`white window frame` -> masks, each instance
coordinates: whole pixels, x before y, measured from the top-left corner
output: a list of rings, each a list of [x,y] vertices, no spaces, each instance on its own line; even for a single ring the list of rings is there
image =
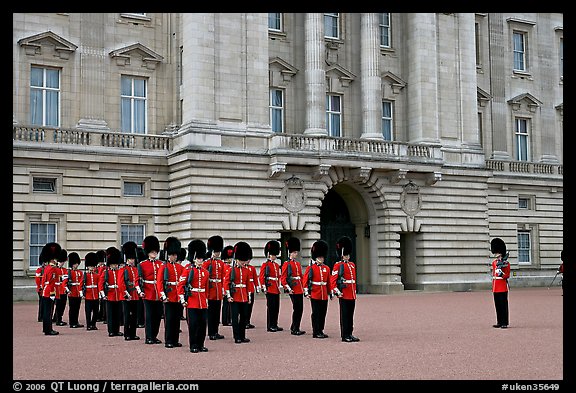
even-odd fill
[[[517,230],[517,239],[518,247],[517,256],[518,264],[526,266],[527,265],[532,265],[533,262],[532,257],[532,237],[531,230]],[[521,240],[521,237],[527,237],[528,248],[524,246],[526,242],[525,240]],[[527,260],[523,260],[524,255],[527,251]]]
[[[394,105],[393,101],[387,100],[383,100],[382,103],[382,134],[384,138],[385,141],[393,141],[394,139]],[[386,139],[384,123],[389,123],[389,127],[390,133],[389,140],[387,137]],[[388,104],[390,108],[390,115],[389,117],[385,116],[385,112],[384,110],[385,104]]]
[[[125,197],[144,197],[145,195],[146,186],[146,182],[144,181],[123,180],[123,184],[122,195]],[[137,194],[127,193],[127,184],[139,184],[141,187],[141,193]]]
[[[338,13],[324,13],[324,38],[333,39],[340,39],[340,14]],[[334,35],[328,34],[333,32],[328,32],[327,26],[333,28],[335,26],[336,30],[336,34]],[[329,21],[333,23],[328,24]]]
[[[326,126],[329,136],[336,137],[342,137],[342,96],[335,94],[326,94]],[[332,103],[333,102],[331,98],[337,98],[339,102],[339,111],[334,109]],[[335,125],[333,120],[336,116],[339,120],[338,125],[338,130],[334,129]]]
[[[31,74],[30,75],[30,124],[39,126],[60,127],[61,107],[61,80],[62,76],[61,69],[52,67],[48,67],[33,65],[30,70]],[[57,113],[55,114],[56,124],[48,124],[47,119],[47,97],[48,93],[57,93],[56,105],[55,109]],[[40,91],[42,100],[41,107],[41,124],[38,124],[38,122],[33,115],[34,108],[37,108],[32,102],[34,96],[33,91]],[[58,87],[47,87],[47,81],[46,74],[48,70],[58,72]],[[32,86],[32,69],[38,69],[42,70],[42,86]]]
[[[148,101],[147,97],[148,95],[148,78],[129,75],[121,75],[121,88],[123,79],[130,79],[130,94],[122,94],[122,87],[120,90],[120,118],[120,128],[122,132],[143,134],[147,134]],[[144,101],[144,110],[142,122],[144,126],[144,130],[136,130],[135,125],[135,111],[135,104],[139,101]],[[130,104],[130,113],[128,114],[130,117],[130,130],[125,129],[123,125],[126,114],[123,112],[123,105],[126,100],[129,100]],[[140,80],[144,82],[144,96],[136,96],[134,92],[134,83],[136,80]]]
[[[269,107],[270,125],[273,132],[279,133],[283,133],[285,130],[284,121],[285,123],[285,106],[284,108],[285,100],[285,93],[283,89],[275,88],[271,88],[269,95]],[[274,113],[280,113],[280,129],[275,129],[275,122],[273,121],[274,117]],[[281,106],[275,105],[274,104],[273,96],[278,92],[280,93],[281,101]]]
[[[50,242],[57,242],[58,227],[56,222],[45,222],[31,221],[29,225],[29,265],[30,269],[34,269],[40,266],[39,260],[39,256],[44,245]],[[33,228],[35,226],[46,226],[47,230],[49,226],[53,226],[53,237],[49,236],[52,234],[51,231],[46,230],[46,236],[40,240],[39,236],[37,242],[33,242],[33,237],[34,233]]]
[[[530,134],[529,130],[530,126],[530,119],[522,117],[515,117],[514,122],[515,139],[516,159],[518,161],[530,161]],[[522,142],[524,142],[525,149],[521,146],[523,146]]]
[[[129,241],[134,241],[138,245],[142,244],[142,242],[146,234],[146,223],[120,223],[120,244],[124,244]],[[139,232],[137,235],[135,229],[138,227],[142,229],[142,236],[138,238]]]
[[[283,30],[283,14],[281,13],[268,13],[268,30],[275,32],[282,32]],[[275,27],[271,27],[270,22],[273,17],[278,23],[279,27],[277,28]]]
[[[391,43],[392,39],[391,34],[391,13],[379,13],[379,29],[380,43],[380,47],[385,48],[391,48]],[[382,42],[385,36],[384,32],[387,32],[388,43]]]
[[[526,32],[515,30],[513,32],[512,46],[513,56],[513,70],[520,72],[528,72],[527,55],[527,39],[528,34]],[[521,37],[521,48],[517,47],[516,37]],[[519,65],[518,61],[523,62]]]

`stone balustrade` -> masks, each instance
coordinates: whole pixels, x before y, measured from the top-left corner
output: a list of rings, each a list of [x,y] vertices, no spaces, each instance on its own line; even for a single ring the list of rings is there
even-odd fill
[[[531,174],[540,174],[563,175],[563,164],[553,164],[523,161],[497,160],[486,160],[486,168],[495,171]]]

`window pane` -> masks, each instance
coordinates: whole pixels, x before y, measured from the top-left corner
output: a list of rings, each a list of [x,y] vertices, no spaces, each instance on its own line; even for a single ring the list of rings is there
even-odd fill
[[[35,267],[39,266],[39,256],[44,245],[50,242],[56,242],[55,232],[56,234],[56,224],[50,223],[46,224],[40,223],[30,223],[30,246],[29,251],[30,255],[29,264],[30,267]]]
[[[274,106],[278,107],[282,107],[282,91],[278,90],[273,90],[271,94],[271,105]]]
[[[139,97],[144,97],[146,96],[145,85],[145,80],[141,79],[134,79],[134,96]]]
[[[143,183],[131,182],[124,182],[124,195],[127,196],[143,196],[144,192],[144,185]]]
[[[145,133],[145,100],[134,100],[134,132],[139,133]]]
[[[31,78],[30,82],[31,86],[39,87],[43,87],[43,70],[42,68],[32,67],[31,70]]]
[[[58,126],[58,92],[52,91],[46,91],[46,125],[51,126]]]
[[[340,112],[340,97],[336,96],[331,96],[331,111],[336,112]]]
[[[32,89],[30,93],[30,120],[32,125],[42,125],[43,121],[42,102],[42,91],[37,89]]]
[[[141,244],[144,238],[144,224],[121,224],[121,245],[129,241],[133,241],[137,244]]]
[[[276,30],[280,30],[281,26],[280,25],[280,13],[269,13],[268,23],[268,27],[271,29]]]
[[[382,124],[383,132],[383,136],[384,140],[389,141],[393,140],[392,139],[391,128],[391,121],[387,119],[383,119]]]
[[[121,130],[124,132],[130,132],[131,130],[131,116],[130,103],[130,99],[126,98],[122,98],[121,103]]]
[[[121,78],[121,95],[130,96],[132,95],[132,85],[131,83],[132,79],[124,76],[122,77]]]
[[[277,132],[281,132],[283,131],[282,126],[282,114],[281,110],[272,108],[271,112],[272,122],[272,131]]]
[[[59,87],[59,70],[47,69],[46,72],[46,87],[51,88],[58,89]]]

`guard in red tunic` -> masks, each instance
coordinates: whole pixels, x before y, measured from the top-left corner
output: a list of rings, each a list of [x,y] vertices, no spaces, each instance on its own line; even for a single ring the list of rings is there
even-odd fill
[[[160,267],[158,271],[158,277],[161,279],[156,282],[157,290],[160,294],[160,298],[164,304],[165,347],[169,348],[180,347],[183,345],[179,342],[180,324],[180,318],[182,306],[179,301],[179,297],[177,293],[177,286],[180,277],[184,269],[177,261],[178,255],[181,249],[181,243],[175,236],[169,236],[164,243],[164,250],[167,260]]]
[[[292,335],[302,335],[307,332],[300,330],[300,326],[303,313],[303,297],[302,274],[302,267],[300,262],[296,260],[297,257],[300,250],[300,239],[293,237],[286,242],[286,246],[289,254],[289,260],[282,263],[281,283],[284,289],[289,295],[292,303],[293,311],[292,315],[291,332]]]
[[[491,263],[492,279],[492,287],[497,319],[497,323],[492,327],[499,328],[507,328],[509,323],[508,292],[508,279],[510,276],[510,265],[508,261],[509,253],[506,252],[506,244],[501,238],[494,238],[491,242],[491,251],[495,258]]]
[[[68,269],[64,266],[68,260],[68,254],[65,249],[61,249],[60,254],[57,260],[57,269],[59,269],[60,276],[59,274],[60,279],[56,283],[56,292],[55,309],[54,314],[52,318],[52,322],[56,322],[56,326],[64,326],[68,324],[63,321],[63,317],[64,313],[67,303],[67,295],[69,291],[67,286],[68,276]]]
[[[224,263],[224,277],[231,268],[234,252],[234,247],[231,245],[227,245],[229,246],[224,247],[221,254],[222,259]],[[221,311],[222,319],[222,326],[231,326],[231,311],[230,302],[227,301],[227,299],[223,299],[222,304],[222,313]],[[223,286],[223,293],[225,296],[225,289]]]
[[[85,264],[86,270],[83,276],[81,296],[84,300],[87,330],[98,330],[96,323],[98,318],[99,302],[99,292],[98,288],[99,284],[100,276],[97,270],[98,258],[96,252],[90,252],[85,255]]]
[[[272,240],[267,242],[264,248],[264,253],[267,259],[260,268],[259,279],[261,286],[261,290],[265,293],[267,306],[267,332],[274,332],[281,331],[284,329],[278,326],[278,321],[280,302],[280,290],[281,286],[280,282],[281,270],[280,266],[276,260],[277,257],[280,253],[280,241]]]
[[[124,336],[120,329],[120,322],[121,316],[120,312],[122,305],[123,296],[119,288],[118,279],[118,266],[122,258],[121,252],[115,247],[109,247],[106,251],[106,256],[107,266],[100,275],[99,288],[100,298],[106,300],[106,306],[107,328],[109,337]]]
[[[139,285],[139,277],[136,265],[137,257],[137,244],[131,240],[123,244],[121,251],[125,263],[124,267],[120,268],[118,272],[118,283],[120,292],[123,297],[124,339],[127,341],[141,339],[136,335],[137,327],[137,309],[138,303],[142,301],[139,295],[142,291]]]
[[[190,352],[195,353],[209,351],[204,345],[206,334],[207,320],[208,300],[207,296],[209,283],[209,273],[206,269],[202,267],[203,261],[206,251],[206,245],[201,239],[194,239],[188,245],[188,258],[191,263],[187,265],[179,279],[177,290],[178,296],[182,305],[187,309],[188,328],[189,338]]]
[[[163,305],[156,285],[158,281],[163,279],[158,275],[158,271],[163,262],[157,259],[160,251],[159,239],[155,236],[151,235],[145,238],[142,245],[145,253],[149,258],[138,264],[138,273],[141,281],[140,286],[143,291],[141,295],[144,299],[146,344],[158,344],[163,342],[157,338],[161,322],[163,311]]]
[[[219,334],[220,314],[222,306],[223,292],[223,284],[225,269],[225,264],[221,258],[221,253],[223,249],[223,237],[216,235],[209,238],[207,242],[208,253],[211,257],[203,262],[203,266],[210,274],[209,280],[208,303],[208,335],[210,340],[225,339],[224,335]]]
[[[224,286],[226,293],[226,298],[231,307],[231,319],[233,332],[234,342],[238,344],[250,342],[250,339],[245,337],[247,310],[249,300],[248,287],[250,271],[246,265],[252,258],[253,254],[251,246],[247,243],[242,241],[235,244],[234,249],[234,260],[231,267],[226,274],[224,282]]]
[[[36,290],[38,297],[38,314],[37,318],[38,322],[43,322],[42,313],[42,289],[41,284],[44,271],[45,267],[45,261],[42,260],[42,254],[39,257],[39,266],[35,272],[35,278]]]
[[[352,250],[352,240],[345,236],[339,239],[336,244],[337,255],[341,257],[340,261],[334,264],[331,275],[331,287],[333,292],[339,299],[340,323],[341,338],[343,342],[356,342],[360,339],[352,335],[353,331],[353,322],[357,289],[355,264],[349,260]]]
[[[255,298],[255,293],[260,293],[260,285],[259,276],[257,271],[254,265],[249,262],[245,265],[250,271],[248,287],[249,301],[247,309],[246,322],[246,329],[251,329],[255,328],[255,325],[251,324],[251,319]]]
[[[97,250],[96,253],[98,263],[96,269],[97,272],[100,276],[106,267],[106,250]],[[100,322],[107,323],[106,312],[106,299],[99,299],[98,317],[97,321]]]
[[[83,278],[83,272],[78,269],[81,262],[80,257],[77,252],[73,252],[68,255],[69,270],[68,275],[67,287],[69,290],[68,294],[69,304],[69,318],[70,328],[80,328],[85,326],[79,323],[79,315],[81,304],[81,293]]]
[[[311,304],[311,318],[313,333],[313,338],[329,338],[323,331],[324,330],[329,298],[332,292],[330,280],[330,268],[324,263],[328,252],[328,246],[325,241],[319,240],[314,243],[311,249],[311,254],[312,262],[305,270],[303,277],[304,296],[310,298]]]
[[[53,330],[52,323],[52,314],[57,293],[56,282],[60,281],[60,269],[56,268],[58,258],[61,251],[61,246],[57,243],[52,242],[46,244],[42,249],[40,258],[46,262],[46,264],[43,275],[41,280],[42,296],[43,297],[42,304],[43,331],[45,335],[59,335],[58,331]]]

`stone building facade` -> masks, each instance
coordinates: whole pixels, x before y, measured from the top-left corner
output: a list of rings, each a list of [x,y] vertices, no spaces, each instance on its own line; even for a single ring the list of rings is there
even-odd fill
[[[489,288],[489,240],[498,236],[508,244],[513,273],[510,286],[547,285],[559,267],[563,236],[563,15],[554,13],[192,13],[44,13],[14,13],[13,18],[13,266],[14,299],[31,298],[39,250],[46,241],[57,241],[70,252],[86,253],[153,234],[161,240],[176,235],[186,246],[190,240],[220,234],[228,245],[244,239],[253,246],[256,267],[264,261],[263,247],[269,239],[301,238],[303,264],[308,264],[311,244],[321,237],[329,242],[335,262],[334,240],[343,234],[352,237],[361,293],[391,293],[404,290],[467,290]]]

